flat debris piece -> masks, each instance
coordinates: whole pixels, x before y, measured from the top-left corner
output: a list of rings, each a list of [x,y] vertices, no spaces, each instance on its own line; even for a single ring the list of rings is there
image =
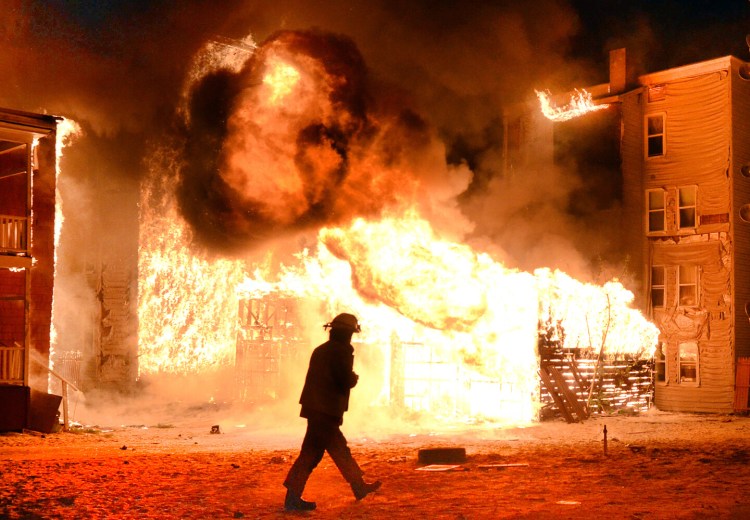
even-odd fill
[[[526,463],[507,463],[505,464],[487,464],[476,466],[480,469],[505,469],[511,467],[527,467],[530,465]]]
[[[420,449],[418,453],[418,461],[423,464],[449,464],[462,463],[466,461],[466,452],[464,447],[437,447],[435,448],[428,448]]]
[[[461,465],[432,464],[421,467],[415,469],[421,471],[429,471],[433,472],[446,471],[460,471],[464,469]]]

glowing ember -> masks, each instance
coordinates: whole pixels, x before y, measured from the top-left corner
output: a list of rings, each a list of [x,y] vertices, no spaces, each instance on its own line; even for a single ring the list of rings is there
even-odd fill
[[[557,122],[566,121],[593,111],[597,111],[608,107],[610,105],[604,104],[594,104],[591,94],[585,90],[575,90],[571,98],[569,103],[561,107],[554,106],[549,92],[545,92],[535,91],[541,105],[541,109],[544,115],[549,119]]]

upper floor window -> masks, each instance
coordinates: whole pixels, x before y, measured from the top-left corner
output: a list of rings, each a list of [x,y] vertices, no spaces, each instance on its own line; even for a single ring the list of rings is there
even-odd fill
[[[680,187],[678,190],[678,225],[679,229],[694,228],[696,227],[697,186],[689,186],[687,187]]]
[[[648,232],[662,232],[666,230],[666,217],[665,212],[666,208],[665,199],[665,191],[661,189],[647,190],[648,226]]]
[[[652,266],[651,273],[651,302],[652,308],[665,308],[665,266]]]
[[[653,115],[647,116],[646,121],[646,149],[647,157],[663,156],[665,153],[665,140],[666,136],[665,131],[665,114],[657,114]]]
[[[693,265],[680,265],[678,268],[678,306],[696,306],[698,303],[698,267]]]

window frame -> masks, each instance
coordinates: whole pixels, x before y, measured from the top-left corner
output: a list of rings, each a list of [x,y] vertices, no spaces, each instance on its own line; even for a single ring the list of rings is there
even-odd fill
[[[649,235],[662,234],[667,234],[667,190],[663,188],[651,188],[646,190],[645,198],[646,197],[645,205],[646,209],[646,220],[645,224],[646,228],[646,233]],[[662,230],[651,230],[651,217],[652,213],[658,213],[660,212],[662,216]],[[654,209],[651,208],[651,193],[661,193],[662,207]]]
[[[666,309],[666,265],[652,265],[651,267],[650,286],[649,299],[652,311],[655,309]],[[654,289],[660,290],[662,294],[662,304],[658,306],[654,304]],[[662,284],[654,284],[654,269],[660,269],[662,274],[661,279]]]
[[[694,231],[698,226],[698,214],[697,210],[698,206],[698,186],[696,185],[677,186],[677,205],[676,216],[678,232],[687,231]],[[682,210],[693,208],[693,226],[682,226]],[[682,205],[681,198],[682,190],[686,190],[691,188],[693,191],[693,205]]]
[[[666,126],[667,116],[666,112],[656,112],[658,113],[646,114],[644,120],[644,156],[646,160],[653,159],[666,156],[667,146],[667,131]],[[661,140],[661,152],[657,154],[651,154],[649,145],[652,138],[658,138]],[[661,118],[661,133],[650,133],[649,126],[650,128],[649,121],[656,118]]]
[[[700,284],[700,273],[698,265],[681,264],[677,266],[677,308],[695,308],[699,306],[700,298],[700,290],[699,292]],[[694,302],[691,304],[682,304],[682,287],[694,287]],[[688,268],[692,269],[694,274],[692,282],[687,283],[683,282],[682,272]]]
[[[700,382],[699,371],[700,363],[700,350],[698,341],[685,341],[679,343],[677,355],[678,368],[677,372],[678,376],[677,382],[682,385],[695,386],[699,386]],[[694,346],[694,360],[684,360],[683,355],[686,346]],[[683,367],[693,367],[694,378],[690,379],[683,379]]]
[[[654,354],[654,382],[657,384],[664,385],[668,384],[667,356],[666,355],[667,344],[660,341]]]

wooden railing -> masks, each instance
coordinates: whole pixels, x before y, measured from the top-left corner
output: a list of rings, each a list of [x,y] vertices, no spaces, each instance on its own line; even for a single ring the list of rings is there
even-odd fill
[[[19,253],[28,253],[27,234],[27,218],[7,215],[0,215],[0,253],[8,252]]]
[[[63,431],[69,431],[68,398],[68,386],[77,392],[81,391],[77,387],[77,386],[54,370],[55,369],[50,368],[32,357],[32,360],[40,366],[46,369],[50,375],[59,379],[62,385],[62,396],[63,418],[63,425],[62,427]]]

